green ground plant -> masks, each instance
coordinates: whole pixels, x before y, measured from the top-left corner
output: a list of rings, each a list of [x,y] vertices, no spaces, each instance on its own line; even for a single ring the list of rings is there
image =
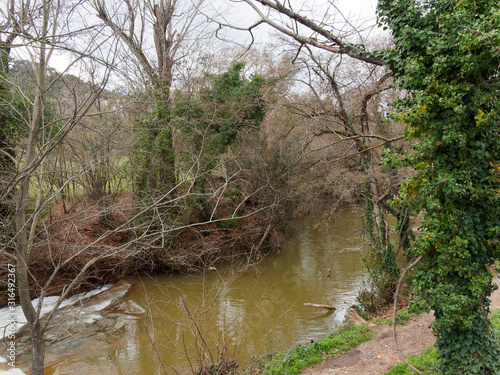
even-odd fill
[[[414,366],[421,370],[426,375],[442,375],[438,368],[438,357],[436,348],[433,347],[421,354],[409,357],[409,362]],[[414,373],[405,363],[400,363],[384,375],[412,375]],[[497,343],[500,339],[500,311],[497,311],[491,315],[491,320],[495,333]]]
[[[414,366],[421,370],[425,375],[441,375],[437,366],[438,357],[436,348],[432,348],[419,355],[409,355],[409,362]],[[412,375],[416,373],[408,367],[405,363],[400,363],[384,375]]]
[[[398,311],[397,314],[396,324],[405,324],[409,322],[409,320],[413,318],[417,314],[411,307],[407,307]],[[378,317],[373,319],[370,321],[372,324],[381,325],[385,325],[389,326],[392,325],[392,315],[391,317],[383,318]]]
[[[309,366],[318,364],[341,353],[348,351],[363,342],[372,339],[374,334],[372,330],[366,326],[347,326],[331,333],[322,339],[306,345],[298,345],[294,348],[271,355],[265,360],[257,365],[249,368],[246,372],[253,373],[278,375],[282,374],[293,375],[300,373]]]

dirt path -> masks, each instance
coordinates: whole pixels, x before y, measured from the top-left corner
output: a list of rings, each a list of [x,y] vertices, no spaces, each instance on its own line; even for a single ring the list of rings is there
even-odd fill
[[[361,375],[374,375],[383,374],[400,362],[402,362],[395,348],[394,340],[392,334],[392,327],[378,327],[376,336],[373,340],[363,343],[356,348],[336,358],[330,360],[314,368],[310,368],[303,373],[307,375],[331,375],[338,374]],[[397,327],[398,342],[405,356],[412,354],[418,354],[429,348],[434,344],[435,340],[430,327],[430,324],[433,319],[432,314],[424,314],[415,318],[405,325]],[[492,301],[491,310],[494,311],[500,309],[500,289],[494,292],[491,299]],[[500,279],[496,278],[495,283],[500,286]]]

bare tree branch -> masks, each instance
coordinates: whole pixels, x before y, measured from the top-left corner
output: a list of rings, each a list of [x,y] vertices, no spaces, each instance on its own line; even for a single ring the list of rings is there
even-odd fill
[[[336,54],[347,55],[355,59],[379,66],[384,65],[384,61],[365,50],[363,46],[347,43],[327,29],[326,26],[320,25],[314,21],[304,17],[278,1],[264,0],[242,0],[246,3],[258,14],[260,20],[246,28],[233,26],[226,23],[218,22],[221,26],[227,26],[239,30],[245,30],[250,31],[263,22],[266,23],[277,30],[281,33],[294,39],[302,45],[306,44]],[[314,33],[324,38],[323,42],[314,37],[309,37],[302,34],[296,29],[291,28],[289,25],[275,21],[261,11],[261,9],[254,3],[259,3],[264,6],[269,10],[273,10],[293,21],[305,27]]]

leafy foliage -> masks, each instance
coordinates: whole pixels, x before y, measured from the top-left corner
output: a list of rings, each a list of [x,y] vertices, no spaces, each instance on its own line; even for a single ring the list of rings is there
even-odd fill
[[[408,0],[380,0],[378,9],[381,22],[390,28],[394,36],[395,50],[384,54],[387,63],[393,70],[401,88],[409,94],[399,101],[396,119],[407,122],[406,137],[422,139],[411,154],[406,155],[403,164],[413,166],[419,172],[415,177],[405,182],[396,203],[410,204],[416,210],[426,212],[421,235],[417,241],[415,255],[425,254],[423,263],[417,272],[417,289],[429,308],[435,311],[436,320],[432,327],[438,336],[437,347],[443,373],[460,374],[498,373],[500,369],[498,361],[498,343],[494,341],[490,322],[487,317],[490,302],[488,298],[494,289],[488,267],[500,254],[500,175],[500,139],[497,128],[500,118],[499,85],[500,39],[498,35],[500,20],[500,9],[497,1],[439,0],[420,2]]]
[[[0,147],[3,151],[0,157],[0,164],[5,168],[13,167],[10,160],[4,153],[14,156],[14,147],[20,143],[22,138],[27,137],[29,133],[29,126],[36,89],[35,82],[33,80],[34,73],[32,63],[22,60],[9,60],[7,55],[4,51],[0,49]],[[64,136],[62,125],[58,120],[59,115],[54,100],[49,98],[44,98],[43,113],[43,119],[44,125],[41,130],[39,146],[44,147],[56,143]],[[20,94],[18,86],[23,85],[24,91]]]
[[[216,126],[216,130],[219,136],[221,147],[226,147],[233,143],[236,137],[238,130],[246,126],[254,127],[258,127],[264,118],[265,112],[264,102],[262,97],[265,87],[266,81],[261,75],[251,75],[247,81],[242,75],[243,63],[236,63],[226,72],[215,78],[212,84],[212,89],[208,96],[215,105],[222,106],[215,115],[218,119]]]
[[[173,130],[170,117],[171,106],[168,98],[169,92],[168,87],[161,90],[151,89],[152,106],[153,106],[151,113],[141,114],[135,119],[134,128],[134,133],[136,140],[136,144],[135,151],[133,155],[135,179],[135,190],[144,196],[154,196],[167,195],[171,197],[175,195],[176,176],[175,175],[175,156],[173,144]]]
[[[12,88],[12,81],[28,81],[33,72],[25,69],[21,72],[9,68],[13,62],[9,60],[8,55],[2,50],[0,50],[0,136],[2,147],[9,153],[13,155],[13,145],[19,142],[21,138],[27,135],[28,131],[26,124],[31,110],[29,103],[34,99],[34,85],[27,86],[25,98]],[[50,116],[53,111],[49,103],[47,103],[49,107],[48,109],[49,113],[44,113]]]
[[[225,72],[217,76],[209,77],[209,84],[195,95],[179,94],[176,99],[173,108],[173,119],[182,134],[184,143],[182,147],[188,151],[179,156],[182,169],[198,171],[193,185],[196,195],[195,202],[187,205],[198,208],[199,213],[208,215],[208,203],[205,198],[206,189],[211,178],[218,166],[221,156],[230,150],[231,146],[235,145],[239,134],[257,129],[265,117],[265,105],[263,96],[269,81],[258,75],[252,75],[247,79],[243,74],[244,63],[236,63]]]
[[[174,115],[179,120],[183,119],[186,130],[200,134],[206,134],[210,137],[203,140],[208,144],[209,150],[219,155],[235,142],[238,132],[245,129],[257,129],[265,115],[265,107],[263,96],[268,81],[259,75],[251,75],[248,79],[243,76],[244,63],[235,63],[228,71],[211,78],[210,87],[200,92],[198,98],[182,97],[175,104]]]

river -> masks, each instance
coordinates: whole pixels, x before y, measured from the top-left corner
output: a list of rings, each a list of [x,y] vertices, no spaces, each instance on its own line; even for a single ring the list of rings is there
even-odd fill
[[[67,306],[47,332],[46,374],[158,374],[173,371],[197,371],[201,363],[210,364],[217,361],[222,352],[227,358],[236,355],[242,366],[268,353],[320,338],[343,322],[346,311],[354,302],[364,280],[363,257],[367,253],[361,235],[361,212],[345,210],[337,215],[335,222],[319,225],[312,221],[300,221],[294,225],[291,236],[284,245],[280,254],[269,255],[258,263],[246,267],[224,264],[217,269],[194,275],[157,275],[151,278],[125,280],[118,295],[108,296],[90,305]],[[18,340],[16,366],[29,374],[29,356],[27,340]],[[304,303],[331,304],[337,308],[335,312],[304,306]],[[9,368],[0,362],[0,373]]]

